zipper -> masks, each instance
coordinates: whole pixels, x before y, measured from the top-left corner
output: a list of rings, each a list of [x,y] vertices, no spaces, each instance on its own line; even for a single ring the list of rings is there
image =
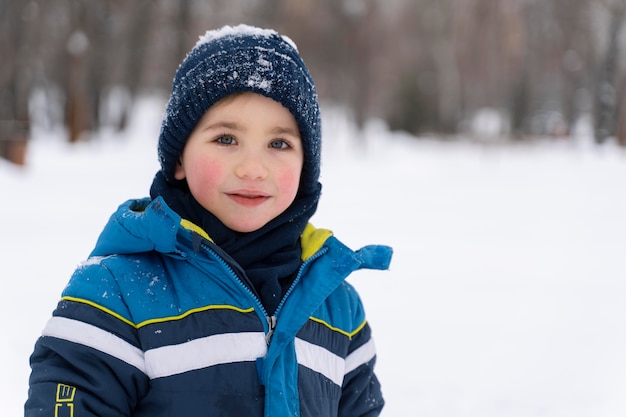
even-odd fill
[[[285,294],[282,298],[273,316],[270,316],[260,300],[259,296],[250,288],[246,285],[228,262],[206,243],[202,242],[200,246],[208,252],[212,253],[221,265],[227,270],[237,283],[241,289],[256,301],[259,310],[265,318],[268,329],[265,336],[266,344],[269,346],[272,337],[277,324],[279,312],[282,308],[289,295],[293,292],[295,287],[301,279],[305,267],[318,258],[327,252],[327,248],[323,248],[307,259],[300,267],[296,278]]]
[[[299,269],[298,274],[291,285],[287,291],[283,296],[277,307],[275,312],[275,316],[278,316],[280,311],[287,299],[294,290],[296,286],[300,281],[304,271],[305,267],[315,260],[320,257],[328,251],[328,248],[323,248],[303,262]]]
[[[272,337],[277,323],[277,318],[274,314],[273,316],[266,316],[266,319],[268,326],[269,329],[265,337],[266,343],[269,346]]]
[[[243,291],[256,301],[257,306],[259,310],[263,315],[267,321],[270,317],[261,302],[256,292],[247,286],[235,271],[231,265],[220,255],[206,243],[202,243],[201,247],[212,254],[225,269],[229,272],[231,276]]]
[[[268,324],[269,331],[266,335],[266,344],[269,346],[272,337],[277,324],[279,314],[286,300],[293,291],[301,279],[305,267],[318,258],[327,252],[328,248],[323,248],[303,262],[299,269],[298,273],[292,284],[284,295],[279,303],[273,316],[267,316],[266,312],[266,320]]]

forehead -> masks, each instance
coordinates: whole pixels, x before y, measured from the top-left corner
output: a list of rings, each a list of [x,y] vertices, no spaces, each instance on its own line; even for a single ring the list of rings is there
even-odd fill
[[[246,130],[259,127],[274,133],[282,133],[301,138],[301,132],[296,120],[292,113],[280,103],[268,97],[252,92],[242,92],[225,97],[217,102],[207,110],[200,120],[196,128],[204,130],[210,128],[230,128],[240,130]]]

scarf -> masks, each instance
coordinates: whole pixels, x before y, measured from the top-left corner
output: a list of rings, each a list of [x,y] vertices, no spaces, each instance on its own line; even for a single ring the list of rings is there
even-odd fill
[[[247,279],[260,298],[261,302],[269,314],[273,315],[283,295],[295,278],[301,264],[301,251],[300,237],[311,216],[315,213],[321,192],[321,183],[308,194],[298,193],[294,201],[285,211],[258,230],[248,233],[236,232],[226,226],[215,216],[200,205],[190,192],[185,182],[180,185],[168,182],[160,170],[155,177],[150,190],[151,198],[162,197],[170,208],[182,217],[201,227],[211,238],[216,245],[228,255],[245,274],[244,281]]]

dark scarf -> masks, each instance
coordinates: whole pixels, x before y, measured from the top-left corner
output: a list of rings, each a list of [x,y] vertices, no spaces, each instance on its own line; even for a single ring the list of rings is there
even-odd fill
[[[301,263],[301,251],[300,236],[306,225],[316,210],[322,187],[319,183],[310,194],[298,194],[295,200],[284,212],[257,231],[246,233],[237,232],[228,228],[216,217],[201,206],[191,194],[185,183],[178,186],[165,180],[163,173],[159,170],[150,189],[151,198],[162,197],[168,205],[172,209],[182,217],[201,227],[209,235],[216,245],[229,255],[242,269],[259,296],[269,315],[274,313],[285,291],[293,281]]]

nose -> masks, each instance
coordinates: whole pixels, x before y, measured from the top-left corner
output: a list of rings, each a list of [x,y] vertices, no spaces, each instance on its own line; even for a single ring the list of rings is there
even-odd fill
[[[235,168],[235,175],[240,178],[244,179],[255,180],[263,179],[267,177],[268,171],[267,167],[263,160],[262,156],[254,152],[247,152],[242,155]]]

